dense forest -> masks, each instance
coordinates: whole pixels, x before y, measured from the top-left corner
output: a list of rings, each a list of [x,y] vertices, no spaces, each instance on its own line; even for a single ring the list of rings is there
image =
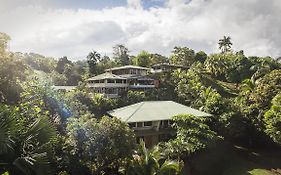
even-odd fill
[[[84,60],[76,61],[65,56],[61,58],[50,58],[39,54],[11,52],[6,49],[10,38],[7,34],[0,33],[0,174],[7,175],[44,175],[48,174],[69,175],[88,175],[111,174],[138,175],[199,174],[205,174],[195,163],[199,156],[210,155],[213,151],[229,145],[239,144],[251,149],[280,150],[281,142],[281,67],[280,58],[246,56],[243,51],[236,51],[232,50],[231,38],[225,36],[217,42],[220,52],[207,54],[203,51],[196,52],[192,49],[187,47],[174,47],[169,57],[144,51],[132,56],[127,48],[121,44],[113,47],[113,54],[111,58],[92,50]],[[133,132],[128,125],[115,118],[107,117],[106,112],[112,109],[142,101],[151,100],[172,100],[203,111],[212,114],[212,117],[196,117],[188,115],[174,116],[174,127],[176,131],[176,137],[166,142],[162,142],[150,150],[146,148],[144,142],[137,143]],[[102,73],[108,68],[125,65],[134,65],[148,67],[158,63],[168,63],[182,66],[187,68],[150,75],[160,80],[160,87],[149,91],[130,91],[123,94],[122,98],[110,99],[100,94],[94,93],[86,87],[85,80],[90,77]],[[78,86],[75,90],[62,93],[54,90],[53,85],[65,86]],[[203,170],[204,163],[214,167],[215,159],[204,161],[201,166]],[[222,168],[217,167],[214,174],[221,174]]]

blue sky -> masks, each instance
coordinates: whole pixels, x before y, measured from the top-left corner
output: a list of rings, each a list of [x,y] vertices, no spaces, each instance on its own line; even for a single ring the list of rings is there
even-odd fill
[[[51,0],[53,6],[61,8],[71,8],[78,9],[76,8],[95,9],[99,9],[116,7],[121,6],[125,6],[127,5],[127,1],[125,0],[58,0]],[[147,8],[154,7],[160,7],[164,5],[164,0],[143,0],[142,3],[143,7],[147,9]]]
[[[240,0],[230,1],[220,0],[189,0],[0,0],[0,32],[4,32],[11,36],[10,51],[29,52],[33,52],[57,58],[63,56],[67,56],[72,59],[83,59],[91,50],[95,50],[103,54],[111,55],[112,51],[112,47],[117,44],[123,44],[128,47],[132,54],[137,54],[141,51],[144,50],[169,56],[175,46],[185,46],[198,51],[202,50],[208,53],[215,53],[219,51],[217,41],[225,35],[231,36],[233,44],[234,51],[244,50],[245,55],[269,56],[276,57],[281,56],[281,0]]]

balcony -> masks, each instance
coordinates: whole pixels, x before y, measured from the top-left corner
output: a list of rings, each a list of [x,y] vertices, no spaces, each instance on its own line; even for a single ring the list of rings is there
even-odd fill
[[[155,88],[155,85],[154,84],[152,85],[136,84],[133,84],[128,86],[130,88],[136,88],[134,89],[141,88]]]

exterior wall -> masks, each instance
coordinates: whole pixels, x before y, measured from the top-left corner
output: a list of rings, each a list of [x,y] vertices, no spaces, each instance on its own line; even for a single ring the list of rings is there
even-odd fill
[[[171,126],[171,123],[167,120],[163,121],[152,121],[152,125],[149,127],[144,127],[146,126],[140,127],[132,127],[132,124],[134,123],[129,123],[129,124],[133,130],[134,130],[137,137],[137,141],[139,141],[139,139],[143,139],[146,144],[147,147],[151,147],[155,145],[160,141],[166,141],[175,133],[173,129],[173,128],[169,127]],[[136,122],[135,124],[137,125]],[[139,121],[138,123],[140,123]]]
[[[153,135],[149,136],[144,136],[144,141],[146,145],[146,147],[150,148],[157,144],[159,142],[159,138],[158,135]]]

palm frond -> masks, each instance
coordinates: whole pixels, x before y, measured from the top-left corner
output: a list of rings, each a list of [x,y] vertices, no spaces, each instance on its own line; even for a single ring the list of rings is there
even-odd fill
[[[14,140],[12,138],[13,131],[15,130],[15,126],[14,117],[13,115],[10,115],[10,111],[9,113],[7,107],[3,106],[0,106],[0,144],[0,155],[6,154],[13,151],[14,144]]]

